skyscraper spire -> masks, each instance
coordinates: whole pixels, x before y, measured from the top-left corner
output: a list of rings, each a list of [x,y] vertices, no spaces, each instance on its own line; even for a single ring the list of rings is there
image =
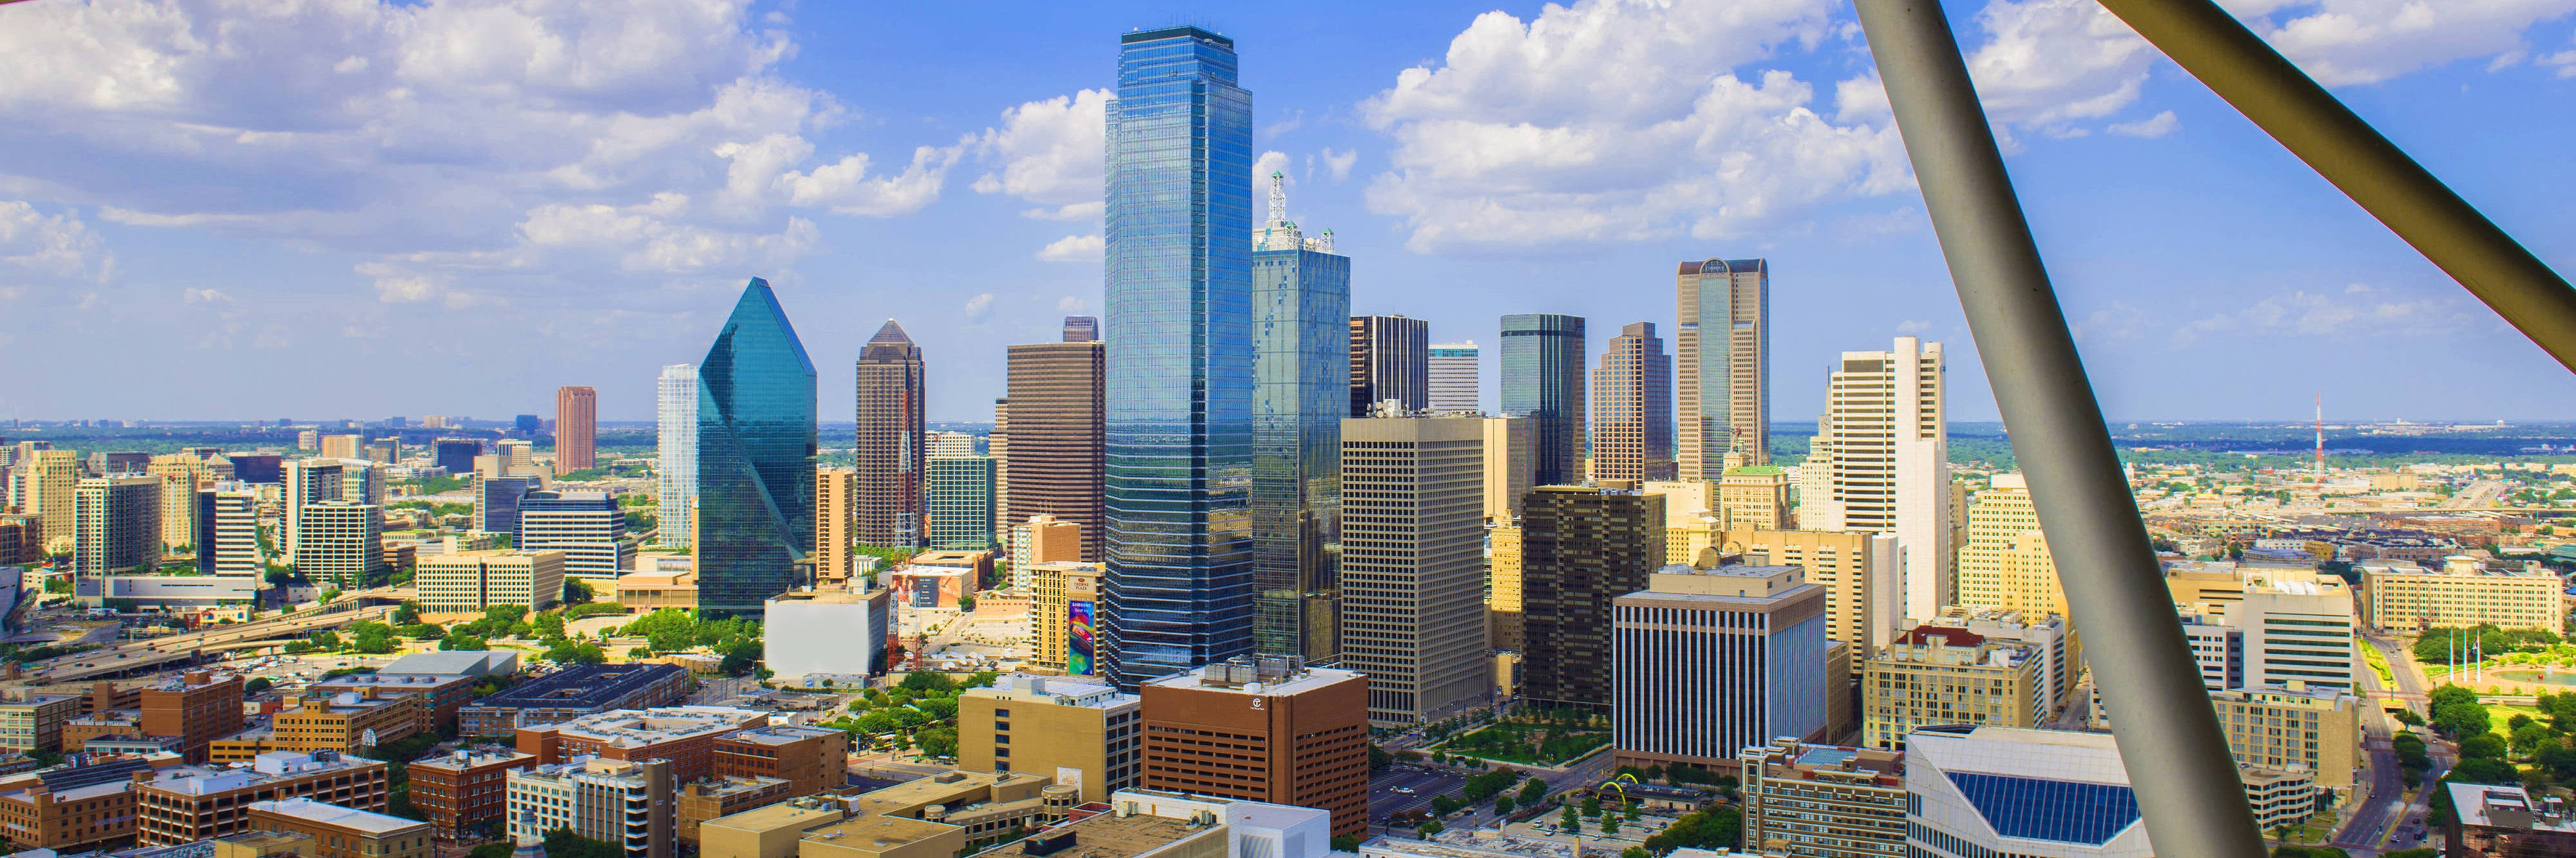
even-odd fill
[[[1284,172],[1274,170],[1270,177],[1269,208],[1266,223],[1254,236],[1254,250],[1296,250],[1306,245],[1296,224],[1288,218],[1284,184]]]
[[[1270,177],[1270,189],[1268,219],[1271,226],[1280,226],[1288,219],[1284,187],[1284,172],[1274,170]]]

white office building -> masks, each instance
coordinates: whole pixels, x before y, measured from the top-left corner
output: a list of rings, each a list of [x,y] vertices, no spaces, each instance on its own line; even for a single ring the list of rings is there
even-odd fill
[[[804,677],[867,677],[883,672],[883,662],[893,625],[892,591],[884,586],[866,589],[797,590],[764,601],[764,663],[782,680]]]
[[[1828,405],[1808,459],[1802,464],[1798,522],[1803,529],[1894,533],[1904,550],[1905,618],[1926,620],[1956,601],[1946,430],[1943,354],[1940,343],[1922,344],[1915,337],[1897,337],[1891,351],[1845,352],[1829,381]]]
[[[1473,341],[1460,343],[1433,344],[1429,348],[1429,384],[1428,409],[1435,412],[1480,412],[1479,369],[1479,348]]]
[[[655,543],[662,548],[688,548],[696,490],[699,377],[694,364],[676,364],[663,367],[659,380],[658,429],[658,529]]]
[[[2111,734],[1983,726],[1971,728],[1952,726],[1918,729],[1907,737],[1904,778],[1909,809],[1907,844],[1910,855],[1937,858],[2148,858],[2153,855],[2138,803]]]
[[[227,482],[193,493],[197,506],[195,543],[201,572],[207,574],[241,576],[263,575],[265,559],[261,552],[258,535],[259,492],[247,483]]]

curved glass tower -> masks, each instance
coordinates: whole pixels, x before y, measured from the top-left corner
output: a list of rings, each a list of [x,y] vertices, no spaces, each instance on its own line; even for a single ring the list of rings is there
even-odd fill
[[[1249,494],[1252,466],[1251,94],[1237,86],[1232,40],[1191,26],[1124,33],[1121,39],[1118,97],[1107,106],[1106,269],[1106,612],[1101,626],[1107,671],[1126,687],[1252,649],[1252,577]]]
[[[817,433],[817,372],[765,280],[753,278],[699,368],[696,560],[700,610],[707,617],[761,616],[765,600],[792,588],[808,578],[809,551],[814,542]]]

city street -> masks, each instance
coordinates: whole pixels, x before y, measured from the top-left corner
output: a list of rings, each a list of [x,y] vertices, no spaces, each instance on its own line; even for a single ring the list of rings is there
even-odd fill
[[[2362,714],[2366,763],[2356,787],[2365,790],[2342,827],[2330,839],[2330,844],[2359,856],[2415,847],[2418,843],[2415,837],[2392,837],[2392,828],[2404,821],[2423,817],[2424,803],[2401,804],[2404,793],[2401,766],[2390,742],[2396,731],[2404,728],[2383,709],[2386,702],[2397,701],[2420,713],[2427,685],[2406,648],[2397,640],[2365,635],[2364,645],[2375,647],[2385,655],[2397,688],[2382,689],[2375,671],[2362,670],[2363,694],[2367,706]],[[2423,780],[2430,785],[2445,769],[2439,741],[2427,745],[2435,754],[2435,767]]]

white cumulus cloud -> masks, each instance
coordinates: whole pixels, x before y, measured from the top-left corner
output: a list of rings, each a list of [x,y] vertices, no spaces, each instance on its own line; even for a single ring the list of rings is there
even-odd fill
[[[2148,119],[2135,122],[2115,123],[2107,127],[2107,131],[2114,135],[2148,138],[2157,138],[2167,136],[2177,128],[2179,123],[2176,115],[2172,110],[2163,111]]]
[[[1101,261],[1104,256],[1105,244],[1103,235],[1071,235],[1050,243],[1036,253],[1036,259],[1052,262],[1070,262]]]
[[[978,150],[985,158],[999,162],[999,167],[980,175],[971,186],[977,193],[1010,195],[1041,206],[1024,212],[1024,216],[1053,220],[1096,220],[1102,215],[1105,153],[1105,104],[1112,93],[1101,89],[1085,89],[1071,95],[1025,103],[1003,111],[1001,127],[987,129],[977,140]]]

